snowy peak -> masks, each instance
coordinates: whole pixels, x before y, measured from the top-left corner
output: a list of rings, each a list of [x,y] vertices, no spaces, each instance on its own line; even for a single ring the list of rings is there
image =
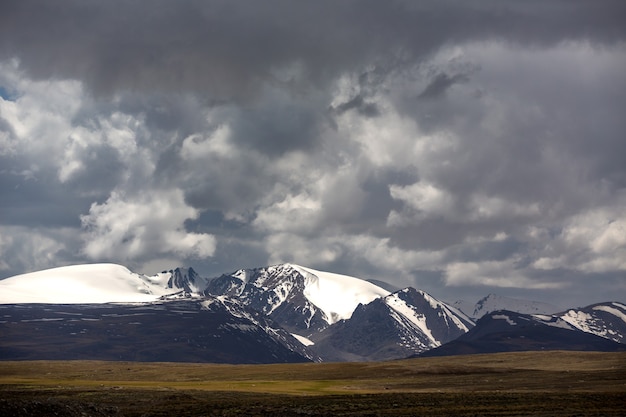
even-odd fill
[[[621,343],[626,343],[626,305],[618,302],[609,302],[591,305],[587,307],[576,309],[570,309],[563,313],[559,313],[559,318],[563,320],[575,328],[585,332],[590,333]]]
[[[268,315],[294,333],[310,335],[311,331],[320,330],[342,319],[349,318],[358,305],[389,294],[389,292],[373,284],[358,278],[315,270],[302,266],[287,263],[261,268],[242,270],[223,275],[210,281],[206,289],[207,294],[235,297],[245,304]]]
[[[150,302],[177,292],[188,290],[192,291],[201,280],[192,269],[187,270],[179,269],[164,272],[151,276],[134,273],[119,264],[90,264],[66,266],[24,274],[0,280],[0,304],[27,303],[43,303],[66,304],[124,302]]]
[[[473,306],[469,303],[461,300],[452,304],[457,308],[473,318],[477,319],[491,312],[502,310],[507,310],[525,314],[552,314],[562,309],[560,307],[550,304],[542,302],[518,299],[501,296],[494,294],[490,294],[480,300]]]
[[[424,317],[424,319],[432,323],[439,322],[435,329],[436,336],[432,339],[440,343],[445,342],[469,330],[474,325],[472,319],[459,310],[433,297],[429,293],[409,287],[385,297],[385,302],[391,307],[401,312],[408,317]]]
[[[322,310],[327,318],[329,325],[341,320],[350,318],[356,307],[360,304],[366,304],[377,298],[389,295],[388,291],[370,282],[357,278],[344,275],[319,271],[296,265],[291,266],[305,277],[305,284],[304,295],[310,302]]]
[[[205,291],[207,295],[232,297],[242,304],[267,315],[287,329],[295,333],[306,333],[327,326],[327,321],[321,310],[307,300],[304,295],[305,285],[305,278],[294,268],[289,264],[283,264],[268,267],[235,271],[210,280]]]
[[[187,293],[198,293],[204,291],[207,285],[208,281],[206,278],[202,278],[193,268],[176,268],[176,269],[160,272],[163,274],[168,274],[171,276],[167,281],[167,288],[179,289]]]

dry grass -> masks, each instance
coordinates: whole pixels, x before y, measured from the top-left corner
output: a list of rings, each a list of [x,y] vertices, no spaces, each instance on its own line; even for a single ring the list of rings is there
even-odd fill
[[[115,407],[124,415],[158,415],[163,410],[184,415],[178,405],[187,404],[190,410],[208,406],[202,413],[189,415],[225,415],[238,409],[242,415],[254,415],[255,407],[283,415],[296,415],[297,408],[317,404],[304,414],[313,415],[409,415],[417,411],[428,416],[446,409],[459,415],[485,414],[490,415],[619,415],[626,413],[626,353],[560,352],[523,352],[438,358],[424,358],[389,362],[268,365],[231,365],[73,361],[0,362],[0,397],[13,401],[27,401],[37,398],[54,398],[60,401],[90,401]],[[166,398],[177,398],[176,406]]]

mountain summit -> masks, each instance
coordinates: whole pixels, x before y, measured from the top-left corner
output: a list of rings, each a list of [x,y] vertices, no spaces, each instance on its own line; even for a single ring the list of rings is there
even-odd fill
[[[388,295],[389,291],[358,278],[315,270],[301,266],[289,263],[253,269],[243,269],[229,274],[225,274],[210,281],[204,293],[216,296],[227,296],[238,299],[243,304],[266,314],[290,331],[307,336],[341,320],[350,318],[359,304],[367,304],[375,299]]]

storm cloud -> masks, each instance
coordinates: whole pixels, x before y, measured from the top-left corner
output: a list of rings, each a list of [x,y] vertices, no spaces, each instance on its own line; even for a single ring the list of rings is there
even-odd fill
[[[208,277],[239,268],[286,262],[426,289],[442,299],[474,299],[492,292],[573,305],[626,298],[626,80],[626,5],[621,1],[317,1],[175,1],[128,2],[8,0],[0,8],[0,277],[78,262],[117,262],[145,274],[189,264]]]

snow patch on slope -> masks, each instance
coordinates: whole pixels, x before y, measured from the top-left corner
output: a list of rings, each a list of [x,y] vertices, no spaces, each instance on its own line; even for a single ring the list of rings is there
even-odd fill
[[[589,333],[593,331],[587,324],[594,318],[589,314],[584,312],[571,309],[561,316],[562,319],[570,324],[575,327],[583,331]]]
[[[597,306],[593,307],[593,310],[597,310],[607,312],[614,315],[622,320],[622,321],[626,322],[626,314],[625,314],[621,311],[615,308],[609,306],[603,305],[605,306]],[[622,308],[626,309],[626,306],[620,305],[623,307]],[[614,303],[612,304],[619,305],[618,303]]]
[[[417,312],[412,308],[403,300],[399,298],[395,293],[385,298],[385,302],[394,310],[402,315],[418,328],[433,342],[435,346],[440,345],[440,343],[432,334],[431,330],[427,327],[426,318],[424,315]]]
[[[494,319],[499,320],[506,320],[509,325],[514,326],[518,324],[507,315],[503,314],[498,314],[500,315],[494,315],[490,316]]]
[[[390,292],[367,281],[357,278],[344,275],[320,271],[297,265],[291,264],[292,267],[305,277],[305,284],[304,295],[308,301],[319,308],[326,315],[326,319],[330,325],[342,319],[349,319],[356,308],[360,304],[367,304],[377,298],[387,296]]]
[[[621,343],[626,343],[626,306],[620,303],[612,302],[587,307],[580,309],[571,309],[560,315],[560,318],[564,320],[576,328],[585,332],[590,333]]]
[[[546,315],[535,314],[531,316],[543,324],[553,327],[561,328],[569,330],[577,330],[567,322],[558,316]]]
[[[291,333],[292,336],[301,343],[305,346],[311,346],[315,344],[314,342],[307,338],[303,336],[293,333]]]

